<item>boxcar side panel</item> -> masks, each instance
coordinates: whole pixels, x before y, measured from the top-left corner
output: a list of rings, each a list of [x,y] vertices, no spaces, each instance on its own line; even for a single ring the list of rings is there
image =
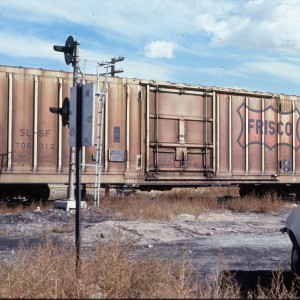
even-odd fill
[[[126,128],[127,160],[126,172],[128,173],[128,178],[137,180],[137,176],[142,175],[142,164],[143,154],[141,148],[141,130],[142,132],[141,123],[141,112],[142,102],[140,96],[140,88],[138,84],[131,83],[127,83],[126,90],[126,99],[127,97],[126,106],[126,112],[127,110],[126,119]]]
[[[57,100],[59,93],[59,83],[57,78],[45,76],[41,76],[39,79],[39,88],[38,111],[36,112],[38,119],[37,145],[38,155],[38,167],[39,171],[57,172],[58,165],[57,167],[58,159],[57,154],[58,140],[58,125],[57,119],[53,116],[49,115],[49,106],[53,107],[57,105]]]
[[[297,96],[297,100],[293,102],[294,104],[294,120],[293,133],[294,147],[293,151],[294,163],[293,161],[294,166],[294,170],[295,174],[299,175],[300,173],[300,129],[299,125],[300,111],[300,98],[298,97]]]
[[[9,101],[8,92],[9,86],[8,77],[9,75],[5,72],[0,72],[0,109],[1,113],[0,124],[1,131],[0,138],[0,179],[1,177],[1,173],[7,170],[8,166],[8,161],[10,158],[10,154],[8,151],[8,126],[8,105]]]
[[[6,158],[11,151],[11,159],[9,159],[3,164],[1,182],[14,183],[58,183],[67,182],[69,161],[68,132],[67,127],[62,128],[59,117],[50,113],[49,106],[57,107],[61,106],[63,97],[69,96],[69,83],[72,78],[68,73],[63,72],[47,71],[39,69],[34,69],[7,67],[0,67],[1,101],[1,107],[4,114],[5,118],[1,118],[1,128],[3,128],[3,133],[1,136],[1,146],[3,151],[7,153]],[[57,172],[62,172],[65,165],[65,169],[64,176],[56,176]]]
[[[106,119],[107,129],[107,141],[105,157],[105,170],[112,173],[121,174],[125,171],[126,163],[126,106],[126,88],[123,84],[119,84],[115,81],[109,83],[108,92],[109,97],[107,103]]]
[[[277,135],[274,128],[275,128],[273,124],[277,124],[278,118],[276,111],[279,109],[277,107],[279,102],[275,99],[266,99],[264,107],[264,121],[268,128],[265,128],[264,133],[264,170],[265,174],[276,174],[278,171],[278,154],[277,139]]]
[[[231,175],[232,167],[232,163],[231,142],[230,138],[231,132],[231,97],[228,95],[217,94],[217,99],[217,130],[216,134],[217,138],[217,142],[216,146],[218,150],[217,153],[217,174],[223,175],[226,174]]]
[[[248,144],[250,145],[248,153],[248,171],[249,175],[262,175],[262,136],[263,136],[261,128],[257,128],[253,133],[251,128],[252,122],[253,124],[252,120],[256,119],[258,120],[262,120],[262,99],[254,97],[249,97],[248,102],[248,133],[246,133],[248,136]]]
[[[16,73],[13,75],[12,102],[12,116],[13,120],[12,133],[12,171],[16,173],[22,173],[31,172],[34,166],[33,156],[34,138],[33,130],[34,104],[34,92],[35,77],[29,74],[26,74],[26,70],[22,73]]]
[[[246,103],[246,99],[244,96],[236,95],[232,95],[232,113],[231,111],[232,119],[232,130],[231,134],[232,156],[232,175],[245,175],[246,169],[246,135],[246,108],[245,110]],[[220,128],[221,134],[224,128]]]

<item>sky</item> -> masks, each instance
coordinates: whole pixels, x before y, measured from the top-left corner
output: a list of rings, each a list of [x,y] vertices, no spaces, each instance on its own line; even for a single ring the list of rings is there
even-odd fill
[[[80,68],[83,73],[96,74],[97,63],[108,61],[114,57],[125,57],[124,61],[116,64],[116,68],[125,71],[116,75],[122,77],[221,87],[242,89],[292,95],[300,95],[300,0],[59,0],[0,0],[0,64],[4,65],[67,71],[72,72],[72,64],[66,65],[63,54],[53,50],[53,45],[64,45],[69,35],[80,42]]]

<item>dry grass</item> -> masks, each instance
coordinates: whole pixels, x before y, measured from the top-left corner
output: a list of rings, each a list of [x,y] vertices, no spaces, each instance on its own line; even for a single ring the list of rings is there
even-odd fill
[[[171,196],[167,195],[159,195],[154,198],[145,197],[142,195],[135,195],[122,198],[118,197],[111,197],[104,200],[102,207],[110,210],[117,211],[121,217],[132,218],[136,218],[145,220],[154,219],[166,220],[171,218],[172,216],[184,213],[189,213],[198,215],[212,209],[212,207],[217,208],[214,203],[201,197],[192,197],[184,193],[176,193]]]
[[[117,196],[112,196],[101,199],[101,208],[116,212],[119,218],[139,219],[148,220],[166,220],[171,218],[176,215],[183,214],[191,214],[198,215],[213,210],[223,210],[227,209],[232,211],[241,212],[271,213],[280,211],[287,208],[292,204],[279,199],[277,195],[269,193],[264,196],[260,197],[252,195],[241,198],[232,192],[234,197],[226,199],[221,199],[216,196],[222,194],[222,189],[204,188],[202,189],[179,189],[174,191],[164,192],[145,192],[123,197]],[[26,206],[20,205],[12,207],[8,207],[5,205],[0,206],[0,214],[7,213],[17,213],[25,211],[34,211],[38,206],[41,210],[53,208],[50,200],[48,203],[36,203]],[[88,195],[85,199],[91,207],[93,205],[92,196]]]
[[[149,255],[138,258],[134,255],[135,245],[133,241],[122,242],[120,235],[116,232],[110,240],[99,243],[93,252],[82,253],[81,269],[80,276],[77,276],[75,263],[76,257],[72,246],[70,250],[66,245],[55,245],[46,234],[41,245],[29,249],[21,245],[13,261],[0,262],[0,289],[2,298],[66,298],[70,299],[95,298],[190,298],[215,299],[232,298],[238,299],[243,297],[242,291],[233,276],[228,276],[216,274],[208,278],[201,278],[198,273],[187,261],[183,252],[179,260],[174,259],[170,250],[170,257],[162,259],[153,251],[149,251]],[[198,215],[211,210],[223,210],[228,209],[241,212],[274,212],[284,209],[287,203],[272,195],[259,198],[250,196],[239,199],[219,200],[215,197],[201,193],[193,193],[184,191],[150,194],[144,193],[127,197],[111,197],[104,199],[101,203],[101,209],[115,212],[119,218],[150,219],[170,219],[172,216],[185,213]],[[291,288],[285,287],[281,271],[274,272],[272,286],[268,288],[258,285],[255,291],[247,293],[250,299],[268,298],[278,299],[287,298],[296,298],[300,281],[297,277]],[[74,231],[73,224],[68,227],[54,227],[53,232],[64,233],[68,229]],[[13,212],[36,209],[36,204],[34,207],[20,208],[4,212]]]
[[[55,233],[63,234],[64,233],[71,233],[75,232],[75,224],[66,224],[62,225],[57,225],[52,228],[52,232]]]
[[[37,202],[26,205],[26,204],[7,205],[6,203],[1,203],[0,206],[0,214],[9,213],[18,213],[28,211],[32,211],[38,209],[36,208],[43,210],[52,208],[52,204],[49,200],[48,202]]]
[[[259,197],[252,195],[246,196],[242,198],[231,199],[227,201],[224,207],[230,210],[240,212],[244,212],[267,213],[271,213],[280,211],[286,208],[290,207],[291,203],[283,200],[280,200],[276,194],[269,193],[261,197]]]
[[[209,194],[180,190],[180,191],[160,193],[155,193],[151,194],[145,193],[123,197],[118,196],[102,198],[101,203],[101,208],[112,211],[117,212],[117,216],[121,218],[151,220],[167,220],[176,215],[183,214],[193,214],[197,216],[209,211],[218,210],[229,210],[239,212],[272,213],[280,211],[290,207],[292,203],[281,200],[274,194],[268,194],[262,197],[252,196],[242,197],[234,197],[227,199],[220,199]],[[90,200],[88,205],[94,205]]]
[[[108,244],[99,244],[93,253],[82,259],[81,266],[80,279],[76,277],[75,255],[64,246],[55,246],[46,235],[43,245],[30,249],[20,248],[18,255],[13,262],[1,263],[0,276],[1,298],[66,298],[70,299],[103,298],[192,298],[197,296],[196,284],[192,285],[192,269],[182,260],[178,265],[169,259],[159,260],[151,255],[139,261],[133,259],[134,244],[130,242],[123,244],[117,234]]]
[[[116,233],[110,242],[98,244],[94,252],[84,255],[82,259],[80,277],[76,276],[75,257],[73,252],[64,245],[54,245],[48,236],[44,237],[43,244],[30,249],[21,246],[16,257],[13,261],[0,263],[0,284],[1,298],[66,298],[70,299],[107,298],[148,298],[163,299],[177,298],[184,299],[190,298],[215,299],[238,299],[242,298],[240,287],[232,276],[214,276],[201,279],[193,268],[186,261],[184,254],[178,262],[171,258],[163,259],[158,259],[154,252],[141,259],[135,259],[133,254],[135,245],[130,241],[124,244]],[[248,294],[251,299],[267,298],[280,299],[297,297],[296,289],[300,282],[298,278],[290,290],[284,285],[281,272],[276,272],[270,290],[259,285],[255,292]]]
[[[258,284],[257,291],[256,291],[252,293],[252,297],[258,299],[293,299],[300,298],[296,291],[299,291],[300,285],[300,278],[296,276],[296,278],[291,286],[291,288],[287,288],[284,282],[283,278],[283,274],[281,270],[277,270],[279,271],[273,272],[273,276],[271,286],[270,288],[266,288],[259,285]]]

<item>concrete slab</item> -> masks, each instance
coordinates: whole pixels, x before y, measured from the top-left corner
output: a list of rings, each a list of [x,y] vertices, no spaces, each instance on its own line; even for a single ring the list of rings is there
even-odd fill
[[[76,201],[74,200],[55,200],[53,203],[53,208],[63,209],[67,211],[71,210],[75,210],[76,208]],[[86,209],[87,207],[87,205],[85,201],[81,201],[81,208]]]

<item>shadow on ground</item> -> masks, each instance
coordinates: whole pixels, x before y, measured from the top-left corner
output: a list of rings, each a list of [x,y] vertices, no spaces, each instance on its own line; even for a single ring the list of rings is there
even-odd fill
[[[41,236],[36,236],[38,237],[30,238],[18,238],[0,237],[0,259],[3,258],[9,259],[12,258],[12,255],[17,252],[20,247],[22,245],[27,249],[40,245],[42,245],[43,241],[43,237]],[[52,241],[54,245],[62,245],[62,241],[61,239],[56,237],[52,237]]]
[[[246,299],[248,295],[249,297],[249,292],[254,294],[258,291],[257,288],[258,284],[263,288],[270,289],[272,285],[272,280],[274,280],[274,271],[264,270],[249,271],[233,270],[227,270],[220,273],[220,277],[221,283],[224,279],[229,277],[234,279],[239,285],[241,289],[242,297]],[[287,290],[290,290],[293,286],[297,277],[293,272],[284,271],[280,273],[282,278],[282,282]],[[294,287],[297,293],[298,298],[300,295],[300,291],[299,286],[294,286]]]

